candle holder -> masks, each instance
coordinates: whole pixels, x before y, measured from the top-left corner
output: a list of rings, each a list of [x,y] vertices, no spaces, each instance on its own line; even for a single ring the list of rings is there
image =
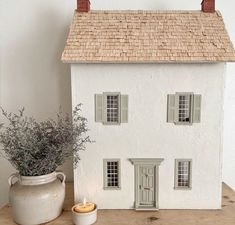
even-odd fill
[[[75,211],[75,208],[78,206],[76,205],[75,205],[72,207],[73,221],[75,225],[90,225],[96,222],[97,218],[97,206],[95,203],[95,206],[93,210],[89,212],[79,212]]]

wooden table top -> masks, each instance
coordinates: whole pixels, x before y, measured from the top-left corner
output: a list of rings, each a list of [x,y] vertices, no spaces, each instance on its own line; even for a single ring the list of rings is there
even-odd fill
[[[98,210],[98,221],[93,225],[235,225],[235,192],[230,189],[227,185],[223,184],[222,209],[220,210],[161,210],[153,212],[149,212],[137,211],[131,209],[129,210]],[[73,190],[73,183],[66,183],[66,198],[64,204],[64,210],[62,214],[58,218],[53,221],[45,224],[49,225],[73,225],[71,209],[73,202],[74,197]],[[7,205],[0,209],[0,225],[17,225],[12,221],[11,212],[11,207]]]

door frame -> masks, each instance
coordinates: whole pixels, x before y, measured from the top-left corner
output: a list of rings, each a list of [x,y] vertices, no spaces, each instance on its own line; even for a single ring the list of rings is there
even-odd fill
[[[161,163],[164,159],[162,158],[131,158],[129,159],[134,166],[134,175],[135,193],[135,197],[134,208],[137,210],[158,210],[159,208],[159,204],[158,200],[159,200],[158,196],[159,192],[159,179],[158,181],[159,175],[159,167]],[[155,177],[155,203],[154,207],[144,207],[139,204],[139,193],[138,195],[139,189],[139,170],[140,166],[144,166],[145,165],[153,166],[154,167]]]

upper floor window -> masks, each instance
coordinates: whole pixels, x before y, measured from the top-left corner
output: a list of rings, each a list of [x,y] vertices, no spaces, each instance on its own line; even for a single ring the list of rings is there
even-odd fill
[[[194,95],[196,94],[185,92],[187,93],[177,93],[173,95],[172,94],[168,95],[168,101],[167,118],[167,122],[171,122],[177,124],[182,124],[187,125],[194,123],[198,123],[200,122],[201,112],[201,95]]]
[[[95,97],[95,121],[97,122],[101,122],[104,124],[108,124],[112,125],[129,122],[128,121],[128,96],[126,95],[121,95],[120,93],[114,92],[105,92],[102,94],[96,94]]]
[[[120,118],[119,114],[120,114],[119,112],[120,108],[119,104],[120,100],[120,95],[116,95],[108,94],[105,96],[107,103],[107,109],[106,107],[107,113],[106,111],[107,115],[107,120],[108,124],[109,122],[116,123],[114,122],[119,123],[119,118]]]
[[[178,104],[178,121],[184,123],[191,123],[192,118],[191,113],[192,115],[192,95],[190,94],[180,94],[177,96]]]

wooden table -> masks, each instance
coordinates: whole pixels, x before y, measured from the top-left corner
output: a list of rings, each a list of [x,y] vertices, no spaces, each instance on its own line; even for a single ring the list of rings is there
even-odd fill
[[[98,221],[93,225],[235,225],[235,193],[227,185],[223,184],[222,209],[220,210],[160,210],[156,212],[137,212],[134,210],[98,210]],[[53,221],[45,224],[49,225],[73,225],[72,218],[71,208],[73,204],[73,183],[66,183],[66,197],[64,205],[64,210],[60,217]],[[11,209],[9,205],[7,205],[0,210],[0,225],[15,225],[11,217]]]

